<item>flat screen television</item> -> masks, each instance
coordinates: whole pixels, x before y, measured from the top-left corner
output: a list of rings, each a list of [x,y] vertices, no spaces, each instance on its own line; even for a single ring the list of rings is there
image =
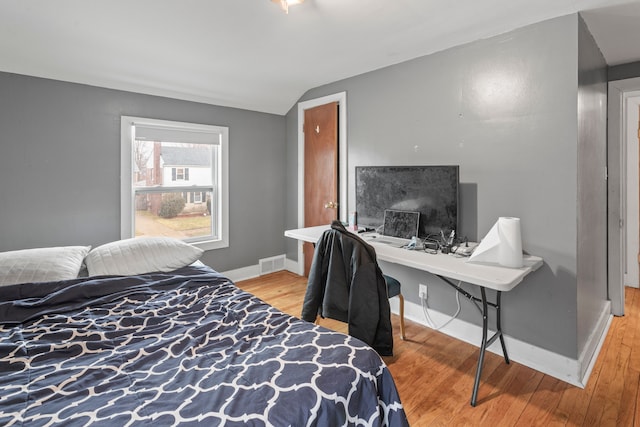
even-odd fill
[[[377,229],[384,223],[384,209],[389,209],[420,212],[419,229],[419,237],[423,238],[444,232],[447,236],[452,230],[458,231],[459,166],[452,165],[448,166],[359,166],[355,168],[355,185],[356,209],[358,217],[358,225]]]

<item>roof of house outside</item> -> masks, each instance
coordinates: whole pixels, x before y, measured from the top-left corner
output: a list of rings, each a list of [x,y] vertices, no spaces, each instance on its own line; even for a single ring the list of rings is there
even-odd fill
[[[162,145],[161,156],[165,166],[174,166],[209,167],[211,164],[211,153],[207,147],[176,147],[166,146]]]

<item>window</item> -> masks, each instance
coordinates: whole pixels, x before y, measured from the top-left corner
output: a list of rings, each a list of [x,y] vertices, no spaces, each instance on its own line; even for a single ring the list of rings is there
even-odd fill
[[[121,238],[146,235],[155,236],[168,236],[182,239],[205,249],[228,247],[228,127],[215,126],[122,116],[121,125],[121,138],[122,152],[121,165],[122,175],[121,200]]]
[[[188,181],[189,179],[189,168],[172,168],[172,181]]]

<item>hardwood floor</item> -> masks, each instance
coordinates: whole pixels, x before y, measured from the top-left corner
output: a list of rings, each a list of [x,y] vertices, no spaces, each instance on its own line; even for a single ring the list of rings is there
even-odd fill
[[[395,334],[393,358],[384,358],[395,380],[409,421],[412,426],[618,426],[640,426],[640,289],[626,288],[626,316],[614,318],[586,389],[580,389],[517,363],[505,364],[501,356],[487,352],[476,408],[469,405],[478,353],[478,348],[411,321],[406,322],[407,340],[403,341]],[[239,286],[288,314],[299,317],[306,285],[306,278],[284,271],[237,283]],[[346,324],[323,318],[321,325],[346,333]],[[392,315],[394,331],[399,331],[399,317]]]

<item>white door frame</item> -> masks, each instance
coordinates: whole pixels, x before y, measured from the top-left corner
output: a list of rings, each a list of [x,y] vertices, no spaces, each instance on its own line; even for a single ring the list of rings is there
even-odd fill
[[[622,139],[625,152],[624,156],[625,160],[626,170],[623,181],[625,200],[625,215],[627,219],[624,223],[623,245],[624,279],[623,284],[627,286],[638,287],[639,278],[638,259],[639,238],[638,195],[638,179],[639,175],[638,164],[638,113],[640,105],[640,91],[630,91],[623,94],[625,102],[623,106],[623,130],[624,134]]]
[[[624,315],[624,280],[626,268],[626,235],[627,231],[626,204],[627,175],[626,158],[627,136],[626,100],[633,92],[640,91],[640,78],[622,80],[609,82],[608,93],[608,222],[608,290],[612,314],[619,316]]]
[[[339,160],[338,181],[339,190],[340,194],[339,199],[339,219],[346,222],[347,216],[347,189],[347,105],[346,92],[338,93],[298,103],[298,216],[298,228],[304,227],[304,179],[305,175],[304,164],[304,114],[305,110],[329,103],[333,102],[337,102],[339,106],[338,141],[339,139],[338,156]],[[303,247],[302,242],[298,241],[298,274],[304,275],[304,264]]]

